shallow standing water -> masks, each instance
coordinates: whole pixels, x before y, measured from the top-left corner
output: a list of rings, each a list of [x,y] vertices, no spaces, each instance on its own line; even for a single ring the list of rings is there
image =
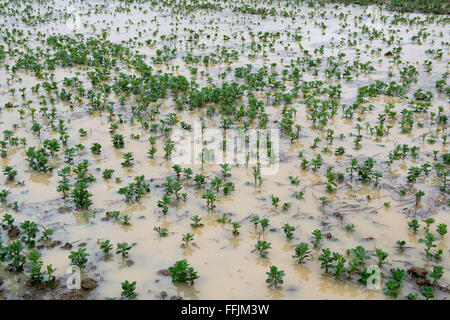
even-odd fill
[[[2,158],[2,167],[11,166],[19,172],[14,181],[25,181],[23,187],[2,177],[1,188],[12,191],[0,212],[12,214],[17,224],[29,219],[42,227],[53,229],[52,239],[62,241],[60,246],[41,248],[43,262],[57,268],[55,275],[61,284],[56,290],[36,289],[26,285],[27,276],[0,270],[2,297],[10,299],[25,298],[60,298],[65,291],[70,252],[84,246],[90,255],[82,277],[91,277],[99,284],[86,298],[119,297],[123,280],[137,281],[138,299],[158,299],[162,293],[190,299],[384,299],[383,290],[369,290],[355,279],[336,279],[322,272],[318,258],[321,250],[312,249],[312,258],[300,266],[292,257],[295,245],[303,241],[310,244],[312,230],[319,229],[325,235],[320,246],[342,253],[359,245],[370,251],[380,248],[388,254],[387,262],[382,268],[383,282],[390,279],[390,268],[431,267],[438,264],[444,268],[443,287],[449,283],[448,234],[435,243],[443,251],[441,262],[426,258],[419,240],[424,234],[422,227],[416,236],[406,225],[412,219],[434,218],[433,231],[439,223],[449,224],[448,190],[440,191],[441,180],[433,171],[411,184],[406,179],[409,167],[435,162],[433,153],[448,154],[448,147],[441,139],[448,127],[430,120],[430,112],[449,114],[449,94],[437,92],[435,83],[448,73],[449,17],[420,14],[400,14],[373,7],[365,8],[328,5],[313,7],[292,2],[247,4],[251,7],[276,8],[276,14],[250,14],[235,10],[244,6],[241,2],[209,2],[216,6],[189,9],[175,3],[69,2],[74,18],[64,19],[66,0],[42,4],[32,3],[33,12],[50,12],[49,21],[24,22],[3,7],[1,32],[18,41],[2,46],[17,49],[19,53],[3,58],[0,80],[0,129],[13,131],[15,137],[26,138],[27,146],[42,146],[45,139],[60,139],[57,130],[52,130],[48,117],[39,110],[43,105],[56,108],[56,119],[63,119],[69,136],[67,145],[49,159],[53,172],[41,173],[30,170],[24,146],[8,146],[8,155]],[[251,66],[251,72],[266,70],[267,85],[246,90],[233,105],[248,106],[251,91],[264,106],[270,128],[280,128],[284,105],[295,110],[294,123],[302,127],[299,139],[293,142],[283,134],[280,139],[279,170],[275,175],[263,176],[263,185],[254,187],[251,165],[233,165],[230,179],[236,187],[229,196],[219,195],[214,211],[208,210],[202,195],[206,189],[196,190],[192,180],[181,183],[188,200],[172,202],[165,216],[157,204],[163,195],[166,176],[174,176],[173,163],[164,158],[165,135],[143,127],[131,110],[141,103],[142,96],[131,94],[120,104],[124,90],[101,95],[102,104],[112,103],[118,127],[114,133],[125,136],[125,148],[116,150],[111,141],[109,112],[94,110],[88,94],[76,101],[77,89],[64,83],[66,77],[78,77],[85,91],[101,92],[101,83],[113,84],[121,72],[130,75],[142,75],[132,63],[132,54],[114,57],[115,66],[59,65],[49,71],[59,93],[63,89],[74,94],[67,102],[41,84],[46,81],[16,62],[28,51],[41,56],[40,65],[50,65],[40,50],[55,58],[57,49],[46,41],[52,35],[65,35],[76,40],[74,47],[90,38],[110,41],[143,55],[142,59],[153,71],[183,76],[196,82],[200,88],[230,82],[245,83],[245,79],[234,76],[236,68]],[[89,187],[93,204],[87,209],[77,209],[70,201],[64,202],[57,190],[59,170],[65,166],[62,149],[82,144],[86,148],[75,153],[73,165],[88,159],[90,172],[97,179]],[[401,98],[377,94],[353,111],[353,118],[344,117],[343,110],[357,102],[358,88],[380,81],[400,83],[402,69],[413,65],[418,73]],[[207,107],[189,110],[186,102],[178,111],[175,98],[169,95],[152,101],[143,116],[159,104],[159,115],[148,123],[157,123],[174,112],[178,119],[192,125],[203,115],[208,127],[219,127],[222,122],[218,112],[206,118]],[[402,109],[408,109],[418,88],[434,93],[428,112],[414,114],[415,128],[403,134],[399,122]],[[322,130],[313,124],[311,108],[331,99],[320,89],[339,85],[342,93],[334,116],[330,117]],[[353,157],[362,162],[370,156],[375,162],[374,169],[382,173],[378,186],[351,179],[346,171]],[[173,284],[170,277],[157,274],[185,257],[201,277],[193,285]],[[143,174],[151,190],[136,203],[126,203],[117,191]],[[387,165],[389,151],[402,144],[421,148],[416,158],[409,156]],[[386,118],[386,124],[392,125],[388,134],[378,136],[367,129],[376,126],[387,104],[396,112],[396,119]],[[272,264],[285,271],[284,284],[278,289],[266,286],[266,273]],[[276,100],[277,93],[292,93],[295,85],[289,76],[295,68],[299,68],[302,91],[289,102]],[[331,166],[345,177],[332,193],[326,192],[326,169]],[[319,153],[324,162],[317,172],[301,167],[302,159],[315,159]],[[110,210],[130,215],[130,225],[104,219]],[[258,239],[271,242],[268,258],[260,258],[254,247]],[[209,164],[202,170],[208,182],[221,175],[220,166]],[[229,213],[231,220],[241,224],[238,235],[233,235],[231,225],[217,222],[222,213]],[[264,233],[249,221],[254,213],[271,221]],[[115,254],[115,245],[121,242],[133,244],[127,259]],[[400,298],[419,290],[415,282],[409,279],[402,284]],[[110,257],[105,258],[97,242],[108,238],[114,246]],[[132,168],[121,167],[123,152],[132,152],[135,160]],[[148,159],[149,136],[157,136],[155,158]],[[111,73],[98,83],[92,72],[105,67]],[[293,240],[287,241],[282,226],[288,223],[295,227]],[[194,234],[194,241],[186,248],[180,248],[182,234]],[[362,137],[360,148],[355,148],[354,137],[359,123]],[[100,155],[91,154],[90,147],[95,141],[103,146]],[[168,236],[162,238],[152,229],[156,226],[168,228]],[[203,227],[192,227],[190,218],[195,215],[202,218]],[[39,135],[29,130],[36,120],[43,125]],[[103,169],[114,169],[113,179],[102,179]],[[426,194],[416,207],[415,192],[422,189]],[[271,195],[279,197],[281,202],[277,209],[272,206]],[[333,144],[327,141],[327,128],[334,131]],[[396,240],[406,240],[406,249],[398,250]],[[436,298],[446,298],[446,290],[435,290]],[[317,88],[304,89],[313,81],[321,81]],[[345,147],[345,155],[334,155],[338,147]],[[66,242],[73,244],[72,251],[60,248]],[[201,166],[191,165],[194,175],[201,172]],[[18,65],[16,74],[3,67]],[[299,177],[299,185],[292,184],[289,177]],[[43,86],[35,93],[30,89],[39,83]],[[354,225],[353,233],[344,229],[349,223]],[[8,241],[7,231],[2,230],[2,241]],[[280,207],[286,202],[292,204],[287,211]],[[303,200],[295,197],[297,191],[303,191]],[[26,98],[21,97],[20,88],[26,88]],[[431,61],[432,68],[429,72],[424,61]],[[431,52],[444,51],[439,59]],[[80,128],[87,131],[86,137],[80,137]],[[30,107],[37,110],[33,121]],[[317,136],[321,140],[311,149]],[[319,199],[328,198],[324,206]],[[111,57],[107,50],[101,54]]]

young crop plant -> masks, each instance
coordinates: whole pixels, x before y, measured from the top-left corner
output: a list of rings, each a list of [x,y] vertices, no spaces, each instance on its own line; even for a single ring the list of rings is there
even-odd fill
[[[158,207],[162,209],[164,215],[166,215],[168,212],[168,206],[170,203],[172,199],[171,198],[164,195],[161,200],[158,200],[157,205]]]
[[[295,227],[292,226],[288,224],[285,224],[282,228],[285,234],[286,234],[287,240],[289,240],[289,241],[293,239],[293,232],[295,231]]]
[[[71,259],[72,265],[78,266],[81,270],[85,269],[87,261],[88,261],[87,257],[90,255],[87,253],[85,248],[80,248],[76,251],[72,251],[70,255],[69,256],[70,261]]]
[[[128,153],[124,153],[122,157],[125,160],[121,163],[122,167],[129,167],[133,166],[134,157],[132,153],[130,152],[126,152]]]
[[[119,255],[119,254],[123,257],[121,258],[125,258],[128,256],[129,252],[132,248],[132,246],[125,242],[121,243],[117,243],[116,254]]]
[[[376,248],[374,254],[371,255],[375,257],[378,259],[378,267],[381,268],[383,264],[387,263],[385,261],[388,255],[388,254],[380,249]]]
[[[197,228],[203,226],[203,223],[201,223],[202,217],[201,219],[198,215],[194,215],[191,219],[192,223],[191,224],[192,227]]]
[[[268,250],[269,249],[271,249],[271,243],[270,243],[266,241],[258,240],[258,241],[255,246],[255,247],[259,253],[262,258],[267,258]]]
[[[23,270],[26,260],[26,256],[22,253],[24,248],[20,240],[11,243],[7,246],[1,250],[5,252],[1,255],[4,255],[0,261],[4,261],[9,262],[6,269],[9,271],[19,272]]]
[[[121,283],[122,290],[121,295],[121,296],[126,298],[129,299],[134,299],[137,297],[137,293],[135,293],[136,285],[136,281],[131,282],[131,283],[127,280]]]
[[[39,231],[39,229],[36,223],[28,220],[27,220],[20,224],[21,234],[20,232],[21,241],[26,244],[28,248],[33,248],[35,245],[35,240],[36,236]]]
[[[264,230],[268,227],[269,223],[269,219],[268,218],[264,218],[259,220],[259,224],[261,225],[262,231],[266,231]]]
[[[118,134],[114,134],[112,141],[114,148],[120,149],[124,148],[125,144],[124,143],[124,137],[122,135]]]
[[[9,230],[16,228],[14,224],[15,218],[14,220],[13,216],[7,213],[5,213],[2,218],[1,224],[4,226],[6,225]]]
[[[238,235],[239,233],[238,229],[242,227],[241,226],[240,223],[236,222],[231,222],[232,228],[233,228],[232,232],[234,235]]]
[[[110,242],[110,240],[106,240],[102,241],[99,241],[99,244],[100,248],[106,257],[109,253],[113,248],[113,246]]]
[[[428,273],[429,277],[433,279],[432,287],[435,288],[437,283],[442,277],[444,273],[443,268],[442,266],[433,266],[433,269],[429,274]]]
[[[443,239],[445,234],[447,234],[447,225],[442,223],[437,226],[437,230],[436,231],[441,237],[441,239]]]
[[[320,247],[320,243],[322,239],[322,232],[320,230],[316,229],[317,230],[314,230],[312,234],[313,240],[310,242],[313,244],[313,248],[316,249],[318,249]]]
[[[77,208],[85,209],[89,208],[92,204],[92,200],[90,198],[92,197],[92,193],[89,192],[87,183],[83,181],[78,181],[73,185],[73,190],[71,196]]]
[[[11,194],[11,191],[9,190],[4,189],[0,191],[0,201],[1,203],[5,203],[7,201],[7,197]]]
[[[427,218],[423,220],[421,220],[425,223],[424,230],[427,234],[428,233],[430,229],[431,223],[432,225],[435,221],[435,219],[430,217],[431,218]]]
[[[426,248],[425,249],[425,253],[427,257],[432,257],[431,249],[437,247],[437,245],[433,243],[439,239],[436,237],[431,233],[427,233],[424,238],[419,239],[418,242],[424,244]]]
[[[57,191],[61,193],[64,201],[69,197],[69,193],[70,189],[69,180],[71,171],[71,167],[64,167],[64,168],[58,171],[58,176],[60,176],[62,180],[58,181]]]
[[[16,170],[11,166],[7,166],[3,169],[3,173],[6,177],[7,175],[7,181],[8,183],[14,181],[14,180],[17,175],[17,170]]]
[[[111,179],[113,174],[114,174],[115,170],[113,169],[105,169],[102,173],[102,177],[106,180],[107,180]]]
[[[214,203],[215,203],[216,199],[216,196],[212,190],[208,189],[202,196],[203,199],[206,199],[207,203],[208,210],[212,210],[216,207]]]
[[[194,236],[190,233],[187,233],[182,236],[182,241],[181,248],[186,248],[188,247],[190,242],[194,240]]]
[[[270,285],[268,286],[274,286],[276,289],[278,286],[278,284],[283,284],[283,278],[285,274],[286,273],[282,270],[278,270],[278,267],[277,267],[273,265],[271,266],[270,267],[269,272],[266,272],[267,277],[266,283]]]
[[[101,146],[102,148],[101,144],[100,144],[96,142],[94,142],[91,147],[90,149],[93,154],[98,155],[101,153]]]
[[[301,264],[305,263],[305,259],[311,257],[311,250],[309,250],[309,247],[307,243],[303,242],[302,242],[296,246],[295,249],[295,253],[292,257],[297,260],[298,263]]]
[[[417,233],[418,229],[419,229],[420,225],[417,219],[414,219],[409,222],[408,223],[408,228],[413,230],[414,233]]]
[[[334,252],[333,253],[332,260],[336,263],[332,265],[332,267],[334,270],[334,271],[332,275],[336,280],[338,280],[342,274],[346,272],[345,264],[346,260],[341,254]]]
[[[160,237],[166,237],[168,233],[168,229],[167,228],[157,227],[155,226],[153,229],[154,231],[158,233]]]
[[[168,268],[168,269],[171,274],[172,278],[172,282],[177,283],[187,283],[187,282],[193,285],[195,280],[199,278],[198,274],[194,269],[193,267],[190,267],[188,261],[185,259],[177,261],[174,265],[174,266]]]
[[[271,195],[272,206],[276,209],[278,206],[280,201],[279,197],[274,197],[276,196]]]
[[[398,246],[401,252],[402,250],[403,252],[404,248],[405,244],[406,246],[406,241],[402,240],[398,240],[396,243]]]
[[[423,297],[427,300],[433,299],[435,297],[434,294],[433,287],[429,286],[423,286],[420,292]]]
[[[328,249],[322,249],[322,253],[319,256],[318,260],[321,261],[321,268],[324,269],[325,269],[325,273],[328,273],[328,270],[332,267],[332,263],[333,259],[330,249],[326,248]]]
[[[250,219],[250,222],[254,224],[255,228],[255,230],[260,222],[260,220],[259,216],[256,215],[252,215]]]

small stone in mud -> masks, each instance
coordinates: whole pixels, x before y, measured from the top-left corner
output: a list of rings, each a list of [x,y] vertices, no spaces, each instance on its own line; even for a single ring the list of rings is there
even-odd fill
[[[35,247],[40,250],[44,248],[46,246],[42,244]]]
[[[180,296],[171,296],[170,300],[182,300],[184,299]]]
[[[81,290],[72,290],[74,291],[67,292],[62,294],[60,297],[61,300],[85,300],[87,297],[87,293]]]
[[[91,290],[97,287],[97,282],[94,280],[90,278],[87,278],[81,281],[81,285],[82,289],[87,290]]]
[[[79,244],[78,247],[84,247],[88,244],[85,242],[83,242]]]
[[[127,266],[132,266],[134,263],[134,261],[129,259],[130,260],[126,260],[125,262]]]
[[[159,275],[165,276],[169,276],[172,274],[168,271],[170,270],[164,269],[160,270],[156,273]]]
[[[386,57],[392,57],[393,55],[394,54],[390,51],[387,52],[383,55]]]
[[[54,248],[56,246],[57,246],[61,245],[61,241],[57,240],[54,241],[49,244],[49,247]]]
[[[343,218],[342,214],[338,213],[340,212],[336,212],[333,214],[337,219],[342,220],[343,220]]]
[[[160,298],[164,300],[165,299],[166,299],[168,295],[167,292],[163,291],[161,291],[160,296]]]
[[[334,238],[330,232],[328,232],[324,234],[325,237],[330,240],[336,240],[336,238]]]
[[[426,278],[428,273],[428,272],[425,268],[417,267],[413,267],[409,269],[408,268],[407,273],[411,278],[415,280],[417,285],[420,286],[430,286],[432,285],[431,281]]]
[[[67,242],[60,248],[65,249],[69,250],[72,249],[73,245],[68,242]]]
[[[411,276],[413,278],[426,278],[428,272],[425,268],[415,267],[411,267],[411,268],[407,270],[407,274]]]
[[[268,231],[273,232],[274,232],[278,229],[275,228],[272,228]]]
[[[17,228],[13,228],[8,230],[8,237],[11,238],[15,238],[20,234],[20,230]]]
[[[138,217],[138,219],[146,219],[146,217],[145,216],[142,216]]]

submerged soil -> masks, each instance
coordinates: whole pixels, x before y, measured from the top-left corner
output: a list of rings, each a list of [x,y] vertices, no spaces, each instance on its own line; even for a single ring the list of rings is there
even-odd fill
[[[0,128],[4,136],[6,155],[0,159],[3,169],[10,165],[18,172],[12,182],[0,177],[0,189],[11,191],[0,207],[0,215],[11,214],[16,228],[9,229],[5,220],[0,231],[3,247],[22,238],[20,224],[28,219],[40,227],[35,241],[44,266],[52,264],[57,282],[52,286],[30,286],[28,261],[22,271],[7,271],[8,261],[0,262],[0,298],[5,299],[90,299],[121,298],[121,282],[135,280],[138,299],[387,299],[383,287],[391,278],[391,269],[407,270],[397,297],[405,300],[409,293],[420,294],[424,285],[430,285],[429,271],[440,265],[445,273],[434,290],[435,299],[447,299],[450,278],[449,235],[438,236],[436,226],[450,223],[448,189],[442,183],[448,169],[447,120],[449,113],[449,20],[445,15],[396,13],[379,6],[361,7],[330,4],[311,6],[305,1],[210,1],[196,2],[160,1],[109,1],[87,2],[55,0],[4,4],[1,8],[0,75]],[[281,129],[277,173],[263,176],[261,185],[254,183],[252,164],[231,164],[230,180],[236,189],[226,196],[220,187],[214,209],[210,211],[203,196],[215,177],[224,178],[218,163],[180,165],[206,177],[207,182],[201,189],[181,175],[181,193],[186,193],[186,200],[173,198],[165,215],[158,203],[166,193],[167,176],[176,179],[172,159],[166,159],[164,148],[170,136],[163,128],[179,128],[182,122],[193,126],[201,117],[207,128],[223,128],[223,118],[232,120],[231,127],[257,126],[266,113],[268,128]],[[382,269],[382,288],[368,290],[356,274],[336,278],[322,269],[319,259],[322,248],[341,253],[350,262],[347,250],[361,245],[372,254],[378,248],[388,254]],[[85,208],[76,207],[70,196],[64,201],[58,189],[61,168],[71,167],[69,194],[74,190],[75,179],[74,166],[87,159],[89,172],[96,179],[87,185],[92,204]],[[42,148],[48,139],[59,140],[60,150],[46,155],[51,171],[41,172],[30,167],[26,152],[29,147]],[[66,289],[71,252],[84,248],[89,254],[79,290]],[[193,284],[173,283],[168,267],[185,258],[200,276]],[[150,191],[133,203],[117,192],[143,174]],[[429,230],[437,237],[431,252],[442,250],[440,261],[424,254],[425,218],[435,219]],[[361,165],[370,157],[375,161],[369,180],[348,173],[353,158]],[[271,264],[285,271],[284,284],[276,288],[265,283]],[[293,258],[296,244],[307,242],[313,252],[303,265]],[[272,243],[267,258],[260,257],[254,245],[260,240]],[[428,162],[430,172],[421,171],[414,181],[407,181],[411,166],[421,168]],[[335,175],[342,174],[330,192],[326,188],[328,167]],[[265,230],[249,221],[254,214],[270,220]],[[126,258],[116,253],[116,244],[125,242],[132,246]],[[319,249],[312,249],[312,232],[317,229],[323,234]],[[232,233],[232,224],[218,222],[224,212],[231,221],[240,223],[239,233]],[[408,152],[389,163],[391,152],[406,144]],[[114,247],[107,256],[100,250],[99,241],[110,240]],[[295,138],[282,128],[292,114],[291,133],[302,127],[299,136]],[[124,136],[124,148],[116,148],[111,140],[115,133]],[[185,233],[191,233],[195,239],[185,248],[180,246]],[[78,147],[71,162],[65,161],[64,150]],[[123,167],[125,152],[133,153],[133,166]],[[296,228],[289,241],[282,228],[286,223]],[[413,218],[422,224],[416,234],[407,226]],[[149,158],[150,137],[156,137],[154,159]],[[60,120],[68,137],[66,146],[60,139]],[[49,240],[40,240],[44,228],[54,230]],[[194,215],[202,218],[203,227],[190,226]],[[27,145],[10,143],[7,130]],[[204,88],[223,88],[212,93],[193,95]],[[167,235],[161,238],[153,227],[167,228]],[[111,180],[103,178],[104,169],[114,169]],[[433,94],[431,98],[414,95],[419,89]],[[101,154],[91,153],[93,143],[101,144]],[[314,160],[319,154],[323,163],[314,171]],[[377,257],[370,257],[365,265],[377,265]],[[280,197],[279,207],[273,206],[271,196]],[[402,250],[395,244],[398,240],[407,242]],[[130,218],[127,225],[120,221],[125,214]],[[40,131],[32,130],[34,123],[42,125]],[[242,89],[227,89],[232,82]],[[119,211],[119,218],[110,217],[113,211]],[[184,77],[189,89],[182,90]],[[417,201],[419,190],[425,194]],[[354,143],[359,134],[362,142]],[[28,257],[29,247],[22,251]]]

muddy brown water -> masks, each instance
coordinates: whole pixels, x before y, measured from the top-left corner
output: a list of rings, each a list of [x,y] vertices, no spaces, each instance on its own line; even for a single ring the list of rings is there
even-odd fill
[[[388,264],[383,267],[384,282],[392,268],[426,267],[429,271],[435,263],[424,258],[422,244],[417,243],[423,232],[416,236],[409,231],[406,224],[411,218],[432,216],[439,223],[450,223],[447,194],[439,193],[439,181],[434,174],[419,180],[411,190],[405,183],[409,166],[432,161],[434,149],[444,154],[448,149],[439,138],[435,144],[422,143],[421,134],[435,130],[426,115],[416,115],[416,120],[426,124],[409,134],[401,134],[399,126],[395,124],[389,135],[377,139],[362,129],[364,142],[360,150],[354,150],[353,136],[359,115],[364,123],[375,124],[386,103],[393,103],[398,114],[408,102],[405,98],[378,97],[368,99],[375,109],[356,115],[353,120],[343,119],[340,110],[327,127],[335,131],[335,140],[328,153],[321,153],[325,162],[319,174],[300,168],[299,151],[310,161],[326,146],[325,135],[312,127],[303,103],[297,99],[292,105],[297,111],[295,122],[303,127],[300,141],[294,144],[283,138],[280,144],[281,153],[289,160],[282,161],[276,175],[264,176],[262,187],[254,188],[251,167],[233,166],[230,179],[237,188],[230,195],[219,199],[213,212],[208,211],[201,192],[194,189],[191,182],[184,183],[182,191],[188,193],[188,200],[169,207],[166,217],[156,205],[163,195],[162,183],[168,175],[173,174],[172,163],[163,158],[163,139],[158,139],[155,160],[147,157],[149,133],[137,124],[122,123],[116,132],[125,136],[125,149],[113,149],[106,112],[86,115],[87,100],[71,111],[66,103],[56,102],[58,117],[68,121],[69,147],[81,142],[86,148],[75,156],[75,163],[89,159],[91,173],[98,179],[90,187],[93,203],[90,210],[76,210],[64,203],[56,189],[58,181],[57,170],[66,165],[55,157],[50,161],[55,170],[46,174],[30,172],[22,146],[8,149],[8,156],[1,159],[2,167],[12,164],[18,172],[17,181],[26,181],[23,187],[0,178],[1,187],[12,191],[7,203],[18,202],[18,213],[8,205],[0,206],[0,214],[13,213],[16,223],[29,220],[54,230],[53,239],[73,244],[75,250],[82,242],[90,255],[82,277],[92,277],[99,285],[89,293],[89,298],[119,297],[123,280],[136,281],[139,299],[158,299],[162,291],[189,299],[386,299],[382,290],[369,290],[355,281],[336,280],[322,274],[317,250],[304,265],[298,265],[292,257],[295,245],[302,241],[310,243],[312,230],[320,229],[332,237],[322,239],[322,247],[344,254],[346,249],[361,245],[370,250],[380,248],[388,253]],[[293,9],[299,14],[296,20],[235,13],[226,8],[223,12],[203,11],[201,15],[187,16],[149,9],[148,15],[130,5],[130,13],[113,13],[118,3],[112,2],[110,11],[81,16],[84,25],[77,32],[93,36],[92,26],[111,29],[108,36],[111,41],[156,39],[156,47],[136,46],[139,51],[148,55],[148,63],[157,49],[164,45],[177,46],[176,58],[170,63],[155,67],[167,72],[177,65],[176,74],[192,77],[182,58],[189,50],[198,55],[216,51],[218,46],[239,51],[239,59],[230,63],[233,68],[251,63],[254,69],[276,62],[278,72],[299,55],[298,44],[286,33],[296,31],[303,36],[302,45],[311,53],[323,44],[326,53],[316,55],[323,59],[318,77],[307,71],[302,80],[322,80],[326,83],[342,85],[343,94],[340,103],[353,104],[359,87],[376,80],[386,80],[389,68],[397,68],[392,61],[382,55],[393,47],[378,39],[371,40],[360,29],[368,21],[354,22],[354,17],[365,15],[362,8],[326,6],[318,10],[303,6]],[[449,41],[448,24],[434,22],[425,25],[430,35],[421,46],[410,39],[422,27],[418,26],[379,24],[373,25],[393,35],[403,48],[401,59],[419,69],[418,83],[411,86],[410,93],[419,88],[435,91],[434,84],[448,68],[448,47],[440,46],[441,42]],[[19,88],[34,86],[39,80],[29,73],[19,72],[9,86],[6,79],[12,75],[2,68],[0,80],[0,130],[11,130],[16,123],[15,137],[26,138],[29,145],[40,146],[45,139],[58,138],[58,134],[44,129],[39,137],[30,133],[31,117],[21,119],[17,110],[2,108],[8,102],[21,103]],[[26,285],[27,277],[0,269],[1,289],[7,299],[23,298],[27,293],[35,298],[59,298],[64,291],[70,251],[59,247],[41,249],[43,262],[57,268],[55,275],[61,284],[57,290],[36,290]],[[336,172],[344,172],[352,156],[359,159],[374,158],[377,170],[383,173],[379,188],[346,179],[333,194],[326,193],[323,173],[327,166],[334,166]],[[371,61],[376,70],[370,74],[358,73],[353,80],[328,80],[323,75],[326,57],[346,53],[345,62],[358,57],[362,63]],[[185,257],[200,275],[194,286],[173,284],[170,277],[157,274]],[[117,190],[133,180],[136,175],[145,175],[152,190],[137,203],[127,204]],[[248,57],[252,40],[250,33],[279,32],[272,51],[266,47],[267,59],[259,51],[253,60]],[[19,24],[15,26],[31,32],[29,46],[37,46],[36,32],[74,34],[64,22],[57,21],[31,27]],[[421,150],[416,160],[408,158],[386,167],[387,153],[398,144],[418,145]],[[127,259],[114,254],[105,259],[97,243],[98,239],[134,244]],[[272,264],[287,273],[280,289],[267,288],[265,274]],[[55,80],[60,84],[64,78],[79,72],[85,88],[91,87],[84,73],[90,69],[75,67],[54,70]],[[450,281],[449,243],[448,235],[436,243],[443,252],[444,284]],[[430,59],[425,50],[441,48],[446,52],[441,60],[433,60],[433,71],[424,72],[423,60]],[[105,212],[116,210],[131,217],[131,225],[125,226],[113,221],[104,221]],[[207,71],[217,84],[222,82],[217,76],[226,70],[228,63],[206,66],[200,63],[197,69]],[[190,34],[184,27],[214,35],[209,39],[203,34],[198,44],[205,44],[202,50],[186,41]],[[258,239],[270,241],[273,246],[266,259],[260,258],[253,248]],[[222,213],[231,213],[231,219],[241,223],[239,235],[233,235],[231,226],[217,222]],[[248,221],[253,213],[270,219],[270,226],[263,232]],[[267,103],[266,109],[273,128],[281,118],[281,107]],[[270,198],[272,194],[291,204],[290,210],[273,209]],[[448,98],[437,93],[432,101],[432,111],[443,105],[448,115]],[[200,116],[199,112],[177,111],[180,120],[191,124]],[[133,168],[122,168],[122,152],[132,152],[135,160]],[[404,281],[400,293],[401,297],[418,290],[413,281]],[[176,111],[171,98],[162,101],[161,116]],[[295,227],[294,238],[288,242],[281,228],[286,222]],[[210,178],[220,175],[220,167],[208,164],[203,173]],[[185,249],[180,247],[182,235],[188,232],[194,234],[194,241]],[[156,226],[169,228],[169,236],[161,238],[152,229]],[[190,227],[190,218],[195,215],[202,217],[203,227]],[[96,141],[102,145],[101,155],[93,155],[88,148]],[[100,174],[106,168],[115,170],[114,177],[106,182]],[[426,195],[415,209],[414,192],[421,189]],[[127,119],[131,101],[116,109]],[[353,48],[345,44],[353,32],[357,32],[357,43]],[[160,34],[177,34],[177,41],[172,42],[161,40]],[[338,14],[346,13],[349,26],[341,28]],[[402,252],[395,246],[396,240],[406,240],[407,248]],[[334,150],[341,145],[348,152],[343,156],[334,156]],[[300,177],[300,186],[290,185],[289,176]],[[310,148],[317,135],[322,139],[316,150]],[[203,86],[207,84],[207,78],[199,75],[194,78]],[[295,191],[304,191],[304,200],[294,198]],[[38,104],[39,97],[28,92],[28,99]],[[311,12],[324,13],[324,18],[310,18]],[[223,42],[223,36],[237,33],[238,37]],[[322,210],[320,196],[327,196],[328,202]],[[79,128],[87,130],[87,137],[79,138]],[[350,233],[343,227],[354,223],[355,231]],[[325,32],[313,22],[323,22],[327,27]],[[9,88],[17,88],[15,98],[8,92]],[[437,290],[436,297],[445,298],[445,292]],[[401,188],[408,189],[404,197],[398,196]],[[200,173],[201,167],[193,165],[193,173]],[[140,134],[140,140],[131,139],[130,134]],[[379,11],[380,15],[393,16],[392,12]],[[378,48],[382,50],[374,55],[370,51]],[[224,79],[233,80],[232,72]],[[3,241],[8,237],[2,230]],[[158,28],[158,36],[151,35]],[[337,138],[343,133],[346,139]]]

